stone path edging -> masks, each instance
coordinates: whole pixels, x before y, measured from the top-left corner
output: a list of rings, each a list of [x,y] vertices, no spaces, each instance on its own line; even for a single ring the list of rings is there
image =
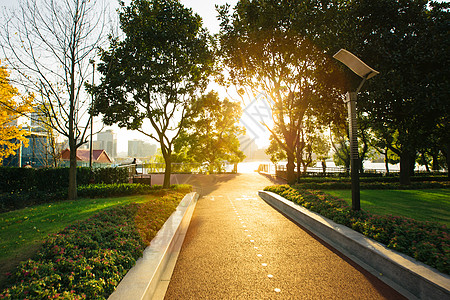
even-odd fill
[[[183,198],[175,211],[167,220],[150,244],[144,251],[143,255],[129,271],[119,284],[114,292],[108,299],[112,300],[123,299],[133,300],[148,299],[152,299],[168,264],[169,260],[173,259],[173,253],[178,254],[182,244],[188,227],[199,196],[197,193],[189,193]]]
[[[359,233],[343,225],[338,224],[322,216],[292,202],[272,192],[260,191],[258,193],[261,198],[269,204],[298,224],[304,227],[324,241],[371,273],[379,278],[405,296],[410,299],[450,299],[450,277],[408,256],[387,248],[382,244],[370,239]]]

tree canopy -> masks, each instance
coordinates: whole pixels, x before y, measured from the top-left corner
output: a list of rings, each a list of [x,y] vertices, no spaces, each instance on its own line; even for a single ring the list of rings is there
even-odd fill
[[[0,60],[0,163],[6,158],[16,153],[15,151],[20,148],[22,142],[26,147],[28,144],[27,131],[17,124],[17,119],[32,110],[31,107],[32,97],[29,96],[25,97],[21,97],[21,96],[16,88],[12,86],[9,80],[9,74],[5,66],[2,65]]]
[[[317,28],[323,20],[328,6],[320,1],[302,2],[302,6],[295,1],[279,1],[259,0],[257,1],[239,1],[231,14],[227,5],[219,9],[221,24],[220,41],[223,63],[228,73],[228,83],[247,87],[257,91],[261,91],[270,96],[274,104],[272,108],[275,129],[271,130],[274,139],[287,154],[287,180],[292,183],[295,179],[294,170],[295,146],[306,111],[312,110],[322,119],[332,119],[343,110],[340,94],[337,93],[336,84],[342,81],[337,74],[334,61],[312,42],[311,36],[317,37],[320,33]]]
[[[213,54],[210,48],[210,36],[202,26],[201,18],[176,0],[133,0],[128,7],[123,4],[119,12],[121,28],[125,35],[124,39],[111,37],[109,49],[101,51],[101,62],[98,69],[102,75],[101,83],[90,90],[95,96],[95,113],[102,113],[104,122],[108,125],[116,123],[121,127],[137,130],[157,141],[160,146],[166,165],[164,181],[164,187],[170,186],[171,156],[174,142],[184,125],[188,110],[197,93],[202,92],[208,83],[208,76],[212,73]],[[147,131],[142,128],[144,120],[149,121],[154,131]]]
[[[246,131],[237,124],[242,114],[242,111],[239,103],[229,101],[228,99],[220,100],[217,92],[211,92],[206,95],[201,96],[194,106],[189,118],[186,119],[185,126],[175,144],[175,148],[176,152],[180,152],[186,149],[186,155],[196,163],[207,163],[210,172],[221,172],[223,162],[234,163],[241,162],[244,158],[243,152],[239,150],[239,143],[238,136],[243,135]]]
[[[345,48],[360,57],[367,63],[378,71],[380,75],[366,83],[365,89],[358,97],[358,108],[368,116],[372,128],[385,142],[388,148],[400,157],[401,183],[409,183],[411,172],[414,168],[416,152],[422,147],[438,141],[442,150],[448,149],[449,141],[448,137],[449,85],[448,71],[449,67],[448,51],[450,41],[448,37],[449,23],[449,3],[439,3],[424,0],[406,1],[384,1],[356,0],[349,2],[345,15],[347,22],[342,34],[339,47]],[[439,132],[442,139],[431,138]],[[396,139],[389,138],[395,135]]]

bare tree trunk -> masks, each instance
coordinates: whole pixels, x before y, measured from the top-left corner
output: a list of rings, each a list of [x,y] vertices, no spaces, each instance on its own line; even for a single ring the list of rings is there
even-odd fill
[[[73,138],[69,140],[70,159],[69,176],[68,198],[69,200],[73,200],[77,199],[77,188],[76,175],[77,171],[76,150],[76,142]]]
[[[412,157],[410,153],[405,151],[401,154],[400,159],[400,184],[403,185],[409,185],[411,182],[411,161]]]

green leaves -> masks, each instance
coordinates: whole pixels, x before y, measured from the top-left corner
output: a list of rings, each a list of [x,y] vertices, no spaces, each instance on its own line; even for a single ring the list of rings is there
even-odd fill
[[[345,201],[316,190],[306,190],[302,188],[293,188],[287,185],[280,186],[268,186],[264,190],[276,193],[293,202],[303,206],[324,216],[336,222],[352,228],[368,237],[385,244],[389,248],[402,252],[437,269],[442,272],[448,274],[450,273],[449,233],[449,229],[445,226],[437,223],[417,221],[409,218],[389,215],[385,216],[381,216],[364,211],[354,211],[347,205]]]
[[[123,6],[119,12],[121,27],[126,37],[122,40],[111,38],[110,49],[101,51],[101,61],[99,67],[102,77],[100,85],[90,88],[96,99],[95,107],[97,113],[103,114],[105,124],[117,123],[121,127],[137,130],[158,141],[167,166],[165,175],[164,186],[168,187],[170,183],[170,159],[173,142],[181,130],[187,109],[197,93],[205,89],[212,71],[214,59],[210,43],[210,36],[201,26],[201,18],[176,0],[133,0],[129,6]],[[147,119],[151,122],[154,132],[145,131],[141,128],[142,122]]]
[[[0,299],[41,299],[46,298],[69,299],[106,299],[115,289],[127,272],[142,255],[143,251],[178,205],[184,194],[175,192],[166,192],[164,196],[150,200],[142,205],[134,203],[124,206],[117,206],[103,211],[87,220],[76,223],[67,227],[58,233],[48,237],[34,258],[21,263],[13,273],[8,276],[8,287],[0,293]]]
[[[242,161],[244,157],[243,153],[239,149],[239,142],[238,137],[244,133],[244,129],[237,125],[242,114],[242,111],[239,103],[229,101],[228,99],[220,100],[216,92],[211,92],[199,98],[197,102],[190,108],[189,117],[185,121],[185,127],[178,138],[175,143],[175,150],[179,153],[185,152],[187,157],[198,163],[207,163],[210,172],[221,172],[221,166],[223,162],[236,163]]]

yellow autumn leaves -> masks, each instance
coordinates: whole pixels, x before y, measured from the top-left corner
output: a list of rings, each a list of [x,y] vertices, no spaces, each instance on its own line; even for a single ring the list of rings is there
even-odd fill
[[[9,79],[9,74],[5,66],[3,66],[0,59],[0,163],[7,157],[15,154],[15,151],[19,148],[22,142],[26,146],[28,145],[28,141],[26,138],[27,131],[23,129],[21,125],[17,125],[17,119],[21,116],[32,111],[32,96],[21,96],[17,89],[10,84]]]

